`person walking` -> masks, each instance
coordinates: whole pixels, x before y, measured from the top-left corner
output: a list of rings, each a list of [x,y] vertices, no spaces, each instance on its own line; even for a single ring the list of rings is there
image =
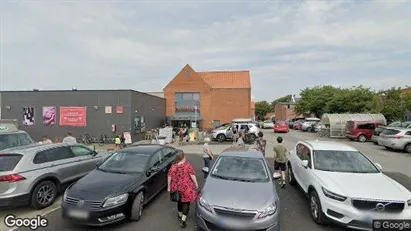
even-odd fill
[[[264,157],[265,155],[266,145],[267,143],[265,139],[263,137],[263,132],[260,131],[258,134],[258,139],[256,141],[257,150],[263,153]]]
[[[283,142],[283,138],[281,137],[277,137],[277,140],[278,144],[274,146],[273,150],[274,152],[274,170],[279,172],[281,174],[281,178],[280,185],[281,183],[281,188],[284,188],[286,184],[285,181],[286,177],[285,179],[286,165],[287,159],[286,155],[288,151],[283,145],[282,142]]]
[[[76,144],[77,142],[76,138],[72,136],[72,133],[71,132],[67,132],[67,133],[66,137],[61,141],[64,143],[72,144]]]
[[[203,152],[204,168],[207,168],[208,171],[210,168],[211,159],[212,161],[214,158],[214,156],[209,146],[210,138],[205,138],[204,140],[205,142],[203,146]],[[204,174],[204,178],[208,177],[206,176],[208,175]]]
[[[233,145],[235,145],[237,141],[238,137],[238,134],[239,132],[236,125],[234,123],[231,125],[233,136]]]
[[[237,145],[241,147],[245,147],[245,141],[244,143],[245,135],[243,132],[240,132],[239,135],[239,137],[237,141]]]
[[[52,144],[53,143],[45,134],[42,138],[42,142],[40,143],[45,144]]]
[[[167,190],[170,194],[171,201],[177,202],[178,218],[179,219],[181,228],[185,228],[187,225],[187,217],[189,213],[191,203],[196,201],[197,197],[198,182],[195,175],[195,171],[193,165],[186,160],[186,156],[183,151],[179,151],[176,157],[176,163],[172,165],[168,173],[167,184]]]
[[[115,138],[115,146],[116,150],[120,150],[121,144],[121,139],[119,135],[118,134]]]

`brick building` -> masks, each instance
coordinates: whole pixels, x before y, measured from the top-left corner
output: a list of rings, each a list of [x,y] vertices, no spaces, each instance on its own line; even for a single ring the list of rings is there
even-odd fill
[[[300,114],[296,114],[294,111],[296,104],[295,102],[288,102],[286,103],[279,103],[275,105],[275,117],[276,121],[287,121],[294,118],[302,118],[309,117],[309,115],[307,114],[302,115]]]
[[[164,89],[164,94],[166,101],[166,112],[167,120],[171,122],[174,126],[178,126],[182,124],[186,124],[191,127],[195,124],[201,128],[212,128],[221,124],[230,122],[236,118],[251,118],[254,116],[251,99],[251,83],[249,71],[227,71],[205,72],[197,72],[188,65],[186,65],[167,85]]]

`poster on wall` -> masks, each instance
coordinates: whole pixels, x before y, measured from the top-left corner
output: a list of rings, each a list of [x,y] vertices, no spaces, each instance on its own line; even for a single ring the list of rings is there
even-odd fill
[[[84,127],[88,124],[86,122],[87,112],[87,108],[85,107],[60,107],[60,118],[59,125],[62,126],[80,127]]]
[[[112,106],[106,106],[105,109],[105,113],[107,114],[111,114],[112,112]]]
[[[43,109],[43,125],[49,126],[51,125],[55,125],[56,123],[56,107],[52,106],[44,106]]]
[[[130,132],[124,132],[123,135],[125,139],[125,144],[131,144],[132,142],[132,140]]]
[[[140,116],[135,116],[133,124],[134,125],[133,128],[134,128],[133,130],[134,134],[138,134],[142,131],[141,130],[140,124],[141,126],[140,120]]]
[[[35,124],[35,111],[34,107],[23,107],[23,125],[30,126],[36,125]]]
[[[116,113],[118,114],[122,114],[123,112],[123,106],[117,106],[116,109]]]

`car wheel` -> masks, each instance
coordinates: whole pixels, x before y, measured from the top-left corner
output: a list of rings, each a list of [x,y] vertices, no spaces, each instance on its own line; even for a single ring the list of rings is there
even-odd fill
[[[253,143],[256,139],[257,138],[255,134],[250,134],[249,139],[250,137],[250,142],[252,142]]]
[[[226,138],[225,135],[221,134],[220,133],[217,137],[217,140],[220,142],[224,142]]]
[[[314,222],[318,224],[325,224],[325,216],[323,212],[322,213],[322,208],[321,203],[319,199],[318,195],[315,190],[311,191],[309,198],[310,208],[310,214]]]
[[[388,150],[393,150],[393,148],[387,146],[383,146]]]
[[[367,141],[367,137],[363,135],[360,135],[358,138],[359,141],[362,142],[366,142]]]
[[[296,181],[294,175],[291,164],[289,162],[288,166],[287,171],[288,169],[288,181],[290,185],[296,185]]]
[[[43,181],[36,185],[31,195],[31,206],[36,209],[39,210],[48,207],[53,204],[56,198],[57,194],[57,186],[54,182],[50,181]]]
[[[376,145],[378,145],[378,142],[372,142]]]
[[[144,198],[144,194],[143,192],[139,192],[135,198],[132,205],[130,216],[130,220],[133,221],[139,221],[142,215],[143,211]]]
[[[406,147],[404,148],[405,152],[410,153],[411,155],[411,143],[408,144],[404,146]]]

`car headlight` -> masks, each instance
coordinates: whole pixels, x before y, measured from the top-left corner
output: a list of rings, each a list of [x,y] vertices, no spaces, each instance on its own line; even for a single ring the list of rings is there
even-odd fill
[[[322,190],[325,196],[327,196],[329,198],[342,202],[344,202],[347,198],[346,196],[340,195],[332,192],[322,187]]]
[[[260,219],[265,218],[265,217],[273,215],[277,210],[277,205],[275,201],[274,203],[269,206],[265,209],[261,211],[260,210],[260,215],[257,217]]]
[[[213,211],[212,206],[207,203],[203,197],[200,197],[199,200],[199,205],[204,208],[210,212],[211,212]]]
[[[407,201],[408,206],[411,207],[411,199]]]
[[[116,205],[121,205],[127,202],[128,196],[128,194],[127,193],[117,196],[106,199],[103,205],[103,208],[107,207],[118,206]]]

